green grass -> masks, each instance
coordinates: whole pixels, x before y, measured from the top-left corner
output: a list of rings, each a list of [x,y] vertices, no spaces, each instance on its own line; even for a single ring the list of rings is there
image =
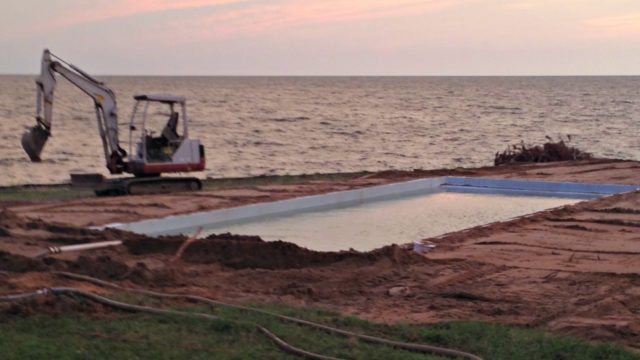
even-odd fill
[[[377,345],[372,345],[279,321],[265,315],[257,315],[230,309],[217,308],[189,307],[189,310],[213,312],[223,319],[215,321],[181,317],[123,313],[109,314],[110,318],[82,316],[75,314],[54,317],[46,315],[4,318],[0,325],[0,359],[98,359],[102,358],[131,359],[291,359],[256,330],[254,324],[261,324],[292,345],[311,351],[342,358],[361,359],[439,359]],[[618,346],[607,344],[592,344],[572,338],[552,336],[536,330],[473,322],[450,323],[431,326],[415,326],[405,325],[389,326],[376,324],[322,310],[312,310],[262,304],[260,308],[373,335],[399,340],[451,347],[475,353],[487,359],[640,359],[638,355],[629,352]]]

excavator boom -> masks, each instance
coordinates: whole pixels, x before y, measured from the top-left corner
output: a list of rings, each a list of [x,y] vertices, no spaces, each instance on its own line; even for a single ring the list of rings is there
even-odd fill
[[[95,108],[99,131],[102,141],[104,153],[108,168],[111,173],[122,173],[125,168],[123,158],[128,154],[119,146],[118,131],[118,119],[116,99],[112,90],[77,67],[64,61],[52,54],[49,50],[45,49],[42,58],[40,75],[36,80],[37,87],[36,110],[36,126],[22,136],[22,146],[32,161],[40,161],[40,155],[51,133],[53,114],[53,101],[56,84],[55,73],[58,73],[93,99]],[[60,61],[53,61],[54,57]]]

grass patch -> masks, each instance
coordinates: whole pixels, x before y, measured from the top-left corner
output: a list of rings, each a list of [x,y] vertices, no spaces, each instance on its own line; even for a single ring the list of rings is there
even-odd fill
[[[3,359],[84,359],[88,358],[193,359],[288,359],[292,357],[282,352],[256,330],[254,324],[261,324],[292,345],[314,352],[335,357],[357,359],[441,359],[377,345],[372,345],[279,321],[267,316],[223,308],[190,307],[181,310],[213,312],[222,319],[214,321],[192,318],[121,313],[112,318],[87,317],[74,314],[54,317],[45,315],[5,318],[0,325],[0,347]],[[263,309],[386,338],[455,348],[477,354],[487,359],[640,359],[640,357],[618,346],[609,344],[592,344],[572,338],[552,336],[541,331],[474,322],[449,323],[432,326],[399,325],[393,326],[376,324],[326,311],[295,308],[278,305],[258,305]]]

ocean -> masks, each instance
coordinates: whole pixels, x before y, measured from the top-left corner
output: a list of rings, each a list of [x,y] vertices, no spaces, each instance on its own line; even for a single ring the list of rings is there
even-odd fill
[[[495,153],[514,143],[543,143],[546,136],[553,138],[571,136],[571,144],[601,157],[640,159],[640,77],[134,77],[104,76],[99,78],[115,91],[118,101],[122,147],[129,149],[128,123],[133,105],[133,95],[142,93],[183,95],[187,98],[191,138],[200,138],[206,149],[208,169],[196,176],[217,178],[264,175],[345,172],[368,170],[453,168],[492,165]],[[0,81],[0,185],[61,183],[69,181],[69,173],[75,171],[107,173],[91,98],[60,77],[54,103],[53,135],[44,149],[42,163],[31,163],[21,148],[20,139],[24,131],[35,124],[35,76],[2,75]]]

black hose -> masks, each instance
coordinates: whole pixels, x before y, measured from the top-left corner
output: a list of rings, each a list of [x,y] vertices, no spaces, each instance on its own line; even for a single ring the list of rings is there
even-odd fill
[[[0,296],[0,302],[12,302],[29,299],[40,295],[46,294],[46,291],[41,290],[37,290],[39,291],[18,294],[6,295]]]
[[[164,293],[141,289],[129,288],[99,279],[84,275],[66,272],[61,272],[55,271],[54,274],[60,275],[68,278],[90,282],[99,285],[113,288],[129,292],[133,292],[157,297],[172,298],[180,298],[207,303],[207,304],[237,309],[271,316],[286,321],[332,333],[338,334],[348,337],[354,337],[369,343],[380,344],[411,351],[416,352],[433,354],[453,358],[459,358],[471,360],[483,360],[479,356],[469,353],[453,349],[429,345],[397,341],[353,332],[317,323],[246,306],[230,304],[195,295],[183,294],[174,294]]]
[[[58,287],[48,289],[53,295],[65,294],[78,295],[114,308],[135,312],[145,312],[154,314],[175,315],[197,317],[212,320],[219,320],[219,317],[209,314],[193,312],[188,312],[173,310],[169,310],[121,302],[86,291],[81,290],[74,288]]]
[[[292,346],[287,343],[265,328],[257,324],[257,329],[270,339],[280,348],[286,351],[295,355],[309,359],[316,360],[339,360],[338,358],[320,355],[303,350]]]

